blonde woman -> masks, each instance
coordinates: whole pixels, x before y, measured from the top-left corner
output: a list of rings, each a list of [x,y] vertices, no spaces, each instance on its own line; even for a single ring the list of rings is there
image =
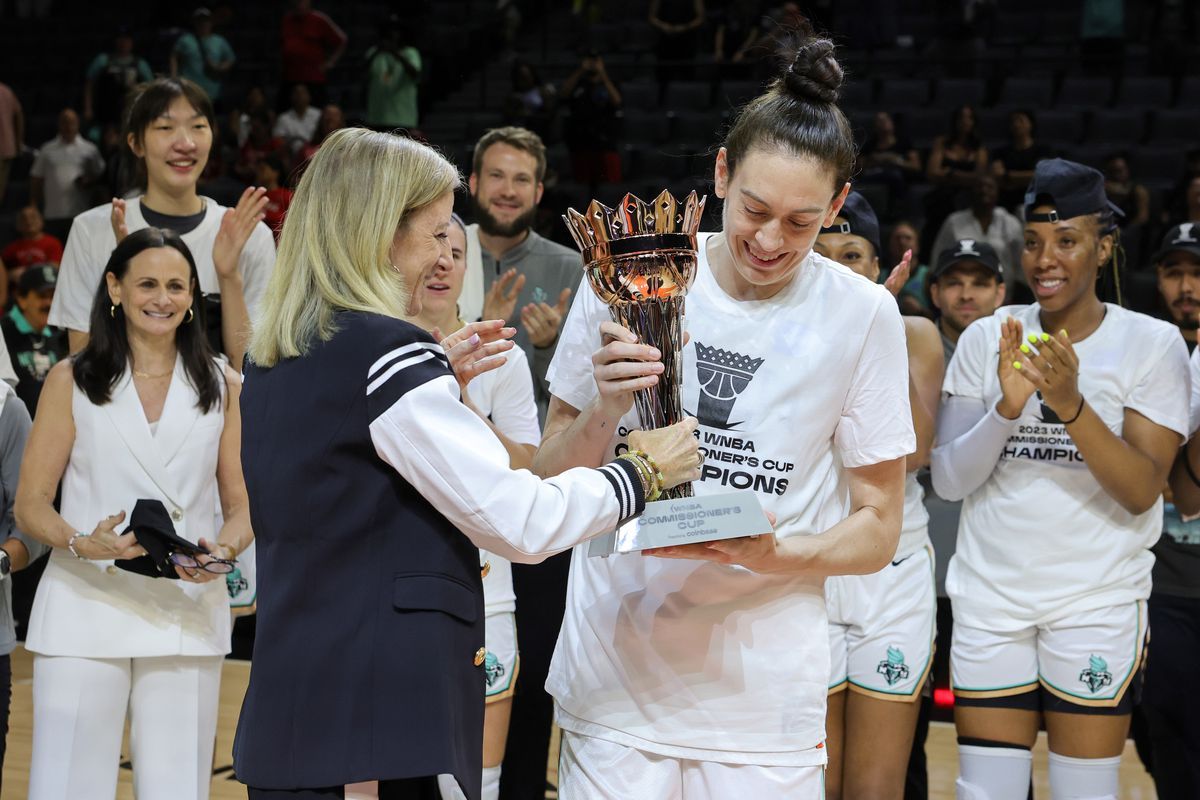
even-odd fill
[[[456,169],[434,150],[410,140],[360,129],[343,129],[327,138],[300,182],[281,236],[279,260],[251,339],[242,404],[247,420],[243,462],[259,549],[258,627],[252,671],[234,748],[236,773],[249,787],[250,799],[343,797],[346,784],[378,781],[379,797],[438,798],[437,775],[452,774],[469,800],[480,798],[485,679],[484,614],[478,548],[521,562],[535,562],[639,514],[652,484],[647,461],[656,462],[668,487],[699,475],[694,420],[642,435],[633,446],[650,455],[619,458],[598,469],[574,469],[548,481],[509,468],[509,454],[486,423],[464,405],[444,350],[427,332],[401,319],[419,314],[428,277],[451,261],[448,239],[453,193],[462,183]],[[496,339],[502,321],[466,325],[450,342],[485,359],[507,347]]]

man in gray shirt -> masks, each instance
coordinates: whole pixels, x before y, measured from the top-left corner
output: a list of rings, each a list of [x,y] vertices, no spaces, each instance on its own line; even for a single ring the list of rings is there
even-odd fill
[[[518,329],[514,340],[528,356],[535,383],[535,394],[540,422],[544,422],[550,394],[544,375],[554,354],[559,329],[568,309],[571,293],[582,278],[581,254],[544,238],[532,230],[542,193],[546,162],[545,148],[538,134],[516,126],[489,130],[476,144],[469,185],[478,227],[484,285],[483,319],[503,319]]]

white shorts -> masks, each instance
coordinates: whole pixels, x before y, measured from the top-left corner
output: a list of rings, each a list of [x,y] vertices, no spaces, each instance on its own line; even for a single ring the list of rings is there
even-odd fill
[[[515,615],[512,611],[488,615],[485,619],[485,644],[487,652],[484,663],[486,690],[486,701],[490,703],[511,697],[514,691],[519,668],[519,657],[516,634]]]
[[[831,694],[847,689],[875,698],[897,701],[912,701],[920,696],[930,672],[936,640],[936,596],[933,549],[928,545],[870,575],[833,577],[826,581],[826,601],[829,624],[831,671],[829,686]]]
[[[720,800],[737,797],[784,798],[791,800],[819,800],[824,797],[824,766],[799,767],[765,766],[679,759],[658,755],[593,737],[582,735],[563,730],[560,749],[558,797],[562,800],[640,800],[646,798],[669,800]]]
[[[1002,633],[954,624],[951,649],[952,686],[956,697],[969,701],[983,701],[1029,693],[1039,688],[1072,705],[1099,708],[1117,708],[1136,678],[1144,658],[1148,638],[1146,602],[1138,602],[1083,612],[1055,622]],[[978,702],[974,705],[996,705]]]

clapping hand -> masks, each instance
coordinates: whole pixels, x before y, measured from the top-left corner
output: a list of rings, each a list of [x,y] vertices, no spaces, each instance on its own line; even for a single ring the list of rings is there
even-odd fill
[[[516,269],[509,269],[495,280],[485,296],[482,317],[484,319],[491,319],[507,320],[512,319],[515,310],[517,298],[526,281],[525,276],[517,273]]]
[[[126,201],[121,198],[113,198],[111,206],[111,211],[110,220],[116,243],[119,244],[128,234],[128,227],[126,221]]]
[[[530,342],[536,347],[542,348],[549,347],[557,338],[559,326],[566,315],[572,289],[567,288],[562,290],[557,304],[553,307],[545,303],[530,303],[521,310],[521,319],[529,336]]]
[[[999,346],[998,378],[1002,392],[1002,396],[996,407],[1001,416],[1011,420],[1019,417],[1035,388],[1015,365],[1020,362],[1023,328],[1021,322],[1009,316],[1002,324]]]
[[[899,264],[895,266],[885,281],[884,286],[894,297],[898,297],[904,286],[909,280],[911,273],[912,250],[908,248],[905,252]]]
[[[212,251],[213,263],[219,279],[224,280],[230,279],[238,274],[238,265],[242,251],[257,223],[265,218],[264,210],[269,201],[266,195],[266,189],[262,187],[248,187],[243,193],[236,207],[225,211],[215,238]]]
[[[1028,342],[1018,346],[1018,357],[1012,368],[1031,389],[1039,392],[1044,404],[1062,420],[1075,419],[1082,407],[1082,396],[1078,388],[1078,375],[1079,361],[1065,329],[1056,335],[1046,333],[1029,335]]]

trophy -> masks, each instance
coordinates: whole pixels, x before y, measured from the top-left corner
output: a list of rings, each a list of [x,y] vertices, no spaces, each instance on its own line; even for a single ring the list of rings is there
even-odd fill
[[[705,200],[692,191],[682,204],[666,190],[648,204],[632,194],[626,194],[618,208],[612,209],[593,199],[584,215],[571,208],[563,218],[583,255],[585,273],[592,290],[609,308],[613,320],[632,331],[644,343],[656,347],[662,355],[664,370],[657,385],[635,392],[635,405],[641,427],[648,430],[667,426],[682,420],[682,321],[686,293],[697,269],[697,235]],[[663,493],[667,500],[692,496],[690,484],[685,483]]]

